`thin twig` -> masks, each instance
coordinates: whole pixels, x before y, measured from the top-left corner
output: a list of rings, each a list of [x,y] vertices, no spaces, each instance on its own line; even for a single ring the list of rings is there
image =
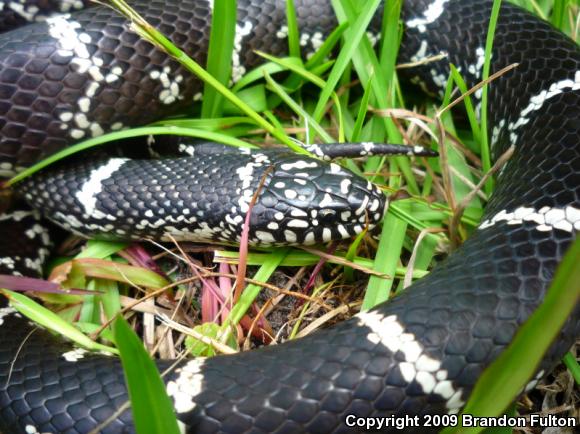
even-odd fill
[[[246,274],[249,236],[251,213],[264,186],[268,176],[274,169],[272,165],[269,165],[262,175],[259,183],[254,193],[248,206],[248,210],[245,217],[239,249],[238,277],[236,279],[233,294],[233,303],[237,302],[243,290],[243,280]]]
[[[476,184],[475,184],[469,179],[459,172],[455,167],[451,166],[450,165],[450,169],[453,175],[465,185],[472,189],[476,189]],[[488,200],[488,196],[482,191],[477,191],[477,195],[483,200],[486,201]]]
[[[336,264],[343,265],[363,272],[367,274],[387,279],[392,279],[392,276],[382,273],[376,271],[366,267],[361,266],[353,262],[347,260],[341,257],[332,255],[322,251],[310,247],[304,246],[300,246],[301,249],[318,256],[327,259],[332,260]]]
[[[228,346],[221,343],[213,339],[206,336],[199,332],[194,329],[186,327],[173,320],[165,315],[161,314],[156,317],[167,326],[184,334],[192,337],[210,346],[219,352],[223,354],[233,354],[237,352],[237,351]]]
[[[469,96],[487,84],[503,75],[513,69],[519,66],[519,63],[513,63],[501,69],[495,73],[489,76],[487,79],[480,82],[471,88],[465,93],[461,95],[457,98],[444,107],[439,110],[438,115],[440,116],[447,111],[462,101],[468,96]]]
[[[445,53],[441,53],[439,54],[430,56],[425,58],[418,61],[402,63],[396,65],[396,69],[403,69],[412,68],[416,67],[442,60],[447,58],[449,56]]]
[[[421,231],[415,242],[411,256],[407,264],[407,268],[405,274],[403,282],[403,288],[406,288],[411,285],[413,272],[416,259],[418,253],[419,247],[424,238],[430,233],[436,233],[445,232],[444,228],[426,228]]]
[[[358,301],[341,306],[330,311],[315,320],[306,327],[296,334],[296,338],[303,337],[311,333],[322,325],[338,315],[348,313],[352,309],[359,306],[363,303],[360,301]]]

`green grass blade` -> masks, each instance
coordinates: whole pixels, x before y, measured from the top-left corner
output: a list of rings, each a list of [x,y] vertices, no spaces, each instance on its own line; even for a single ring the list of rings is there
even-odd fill
[[[310,59],[307,60],[305,65],[308,70],[324,62],[326,58],[332,54],[331,52],[338,43],[344,32],[349,27],[348,23],[342,23],[337,26],[325,40],[323,43]]]
[[[75,145],[66,148],[56,153],[23,171],[4,184],[9,187],[55,162],[81,151],[100,145],[118,140],[129,138],[152,135],[179,135],[200,138],[239,147],[250,147],[247,143],[236,138],[221,134],[208,131],[177,127],[168,127],[150,126],[106,134],[101,136],[89,139]]]
[[[131,408],[137,434],[180,434],[178,423],[173,409],[173,405],[166,392],[164,384],[154,363],[146,352],[140,339],[131,329],[123,317],[119,316],[115,321],[113,326],[116,343],[119,351],[131,402]]]
[[[466,96],[463,101],[466,111],[475,142],[481,143],[481,128],[480,128],[472,101],[471,96]],[[451,76],[454,81],[460,90],[462,94],[466,94],[468,90],[467,86],[463,78],[455,66],[452,63],[450,66],[451,72]]]
[[[278,59],[265,53],[258,52],[259,55],[275,63],[278,63],[282,66],[284,66],[301,77],[322,88],[325,86],[325,82],[320,77],[300,66],[288,62],[284,59]],[[339,122],[339,136],[338,141],[340,142],[344,141],[343,125],[342,118],[342,112],[343,112],[340,101],[336,93],[333,90],[331,97],[335,105],[338,114]],[[328,134],[324,133],[325,134],[320,136],[327,142],[329,141],[334,141]],[[289,96],[285,97],[279,96],[288,104],[287,99],[288,101]],[[309,122],[313,122],[317,123],[313,117],[309,116]],[[293,109],[299,105],[296,104],[292,105]],[[320,134],[320,128],[316,131]],[[269,81],[270,85],[271,81]]]
[[[242,293],[239,300],[232,309],[228,318],[224,323],[224,325],[231,324],[238,324],[250,307],[260,292],[262,287],[252,284],[248,284]],[[290,250],[289,248],[279,248],[270,253],[261,265],[260,269],[256,273],[253,278],[258,281],[265,282],[269,279],[272,274],[280,265]]]
[[[292,98],[286,91],[267,74],[266,73],[265,78],[267,82],[272,89],[293,111],[304,119],[307,119],[310,127],[321,137],[324,142],[330,143],[334,141],[333,139],[315,119],[295,101]],[[294,147],[299,146],[294,143]]]
[[[563,360],[568,369],[574,378],[576,383],[576,384],[580,386],[580,365],[572,353],[568,352],[564,357]]]
[[[96,296],[97,295],[87,295],[83,297],[80,311],[78,321],[83,322],[98,323],[100,315],[100,305]],[[94,291],[97,290],[97,283],[93,280],[89,280],[86,289]]]
[[[245,88],[241,90],[236,95],[250,107],[254,110],[259,112],[267,110],[268,108],[264,85],[260,83],[254,86]],[[241,114],[239,108],[234,105],[229,101],[225,100],[223,104],[223,113],[227,115],[237,115]]]
[[[488,105],[488,97],[489,85],[487,84],[482,87],[481,106],[481,149],[482,169],[487,173],[491,167],[491,158],[488,134],[488,115],[487,111]],[[495,31],[501,5],[501,0],[494,0],[488,29],[486,41],[484,62],[482,76],[482,81],[487,80],[490,74],[491,61]],[[493,181],[491,178],[485,185],[484,190],[489,195],[493,190]]]
[[[391,203],[389,206],[389,211],[392,215],[405,222],[413,227],[418,230],[423,230],[428,228],[427,224],[419,219],[412,213],[407,211],[406,207],[402,204],[396,203]],[[441,234],[430,233],[425,237],[433,239],[435,242],[443,238],[443,235]]]
[[[388,79],[387,87],[392,82],[395,75],[395,69],[400,41],[401,35],[400,16],[402,4],[402,0],[392,0],[385,3],[383,18],[382,34],[383,36],[381,44],[380,61],[382,69],[382,77]]]
[[[211,32],[207,58],[207,72],[223,85],[227,85],[231,75],[232,55],[236,30],[236,0],[213,0],[213,6]],[[219,116],[221,112],[223,100],[223,96],[213,87],[206,82],[204,86],[201,116],[203,118],[210,118]]]
[[[288,340],[296,339],[297,334],[300,332],[300,327],[302,326],[304,318],[307,314],[308,310],[311,305],[311,301],[306,301],[303,305],[297,320],[293,326],[291,331],[288,337]],[[312,297],[317,297],[320,292],[326,289],[332,285],[332,282],[330,282],[314,288],[313,287],[312,293]]]
[[[566,12],[568,8],[569,0],[555,0],[551,16],[549,21],[557,28],[562,29],[566,23]]]
[[[3,289],[0,289],[0,292],[6,296],[10,300],[10,304],[21,313],[35,322],[56,333],[65,337],[81,346],[91,350],[100,350],[116,354],[118,350],[95,342],[77,329],[67,321],[62,319],[55,313],[44,307],[25,295]]]
[[[288,33],[288,52],[291,57],[299,58],[301,57],[300,36],[298,24],[294,2],[294,0],[286,0],[286,13]]]
[[[152,26],[123,0],[111,0],[111,2],[121,14],[131,21],[133,30],[137,32],[142,37],[163,50],[181,64],[189,71],[214,88],[260,126],[270,133],[281,142],[291,146],[292,140],[287,136],[283,130],[277,129],[253,110],[224,85],[217,80],[184,52],[173,44],[168,38]]]
[[[345,259],[351,262],[353,262],[361,242],[365,236],[368,231],[364,230],[356,236],[349,247],[345,256]],[[354,269],[351,267],[344,267],[344,278],[346,282],[354,282]]]
[[[215,132],[220,131],[224,134],[229,134],[229,130],[234,126],[245,125],[255,127],[255,123],[250,118],[242,116],[236,116],[232,117],[213,118],[205,119],[183,118],[176,119],[174,118],[160,120],[150,125],[153,126],[171,126],[196,129]]]
[[[352,25],[348,33],[353,37],[347,39],[338,56],[325,85],[321,92],[315,109],[313,114],[313,118],[318,121],[322,118],[323,112],[326,105],[342,75],[350,62],[354,53],[358,46],[361,40],[365,36],[366,29],[382,0],[369,0],[365,6],[364,11],[360,14]],[[340,0],[332,0],[333,4]]]
[[[80,253],[75,256],[75,258],[99,258],[103,259],[108,257],[122,250],[128,246],[128,243],[114,242],[108,241],[88,240],[86,246]]]
[[[568,251],[559,266],[544,301],[520,329],[508,347],[481,375],[463,412],[477,416],[493,416],[501,414],[516,397],[533,375],[545,352],[557,336],[564,323],[580,300],[580,266],[580,239],[577,239]],[[448,432],[460,432],[464,434],[479,433],[483,428],[459,428]]]
[[[477,183],[467,162],[464,154],[459,151],[455,146],[453,146],[450,140],[446,139],[440,146],[445,146],[447,158],[448,167],[454,170],[466,180],[476,186]],[[461,177],[452,172],[450,173],[451,183],[451,191],[456,202],[459,203],[472,191],[472,187],[463,181]],[[441,118],[443,128],[451,134],[457,136],[453,117],[450,112],[446,111]],[[481,201],[476,195],[471,202],[471,206],[476,206],[481,207]]]
[[[115,338],[111,330],[107,328],[103,329],[101,325],[93,324],[95,323],[74,322],[76,328],[77,328],[86,334],[93,335],[99,333],[100,337],[114,343]],[[72,322],[75,320],[71,319],[68,321]]]
[[[370,81],[373,81],[374,76],[371,76],[369,81],[365,87],[363,96],[361,100],[359,108],[354,126],[352,130],[351,139],[352,142],[356,142],[360,141],[361,133],[368,109],[369,105],[369,99],[371,95],[372,91],[372,87]]]
[[[121,301],[119,290],[119,285],[114,281],[105,280],[99,279],[98,282],[99,286],[98,287],[101,291],[105,292],[99,296],[101,301],[102,307],[107,319],[111,319],[115,317],[121,310],[122,306]]]
[[[399,262],[403,245],[407,223],[389,212],[383,222],[383,229],[381,235],[381,240],[388,240],[388,242],[381,242],[375,258],[375,264],[374,269],[379,272],[392,276],[394,275]],[[371,276],[369,282],[362,305],[361,310],[367,310],[389,298],[393,283],[393,279],[385,279]]]
[[[515,430],[511,427],[507,426],[508,427],[493,427],[487,428],[483,430],[483,434],[513,434]],[[516,404],[512,404],[509,409],[505,413],[506,416],[511,417],[517,416],[517,408]]]
[[[370,102],[378,108],[389,108],[394,107],[396,83],[395,77],[390,78],[382,75],[380,80],[369,80],[375,71],[382,71],[382,67],[377,58],[365,33],[358,48],[353,54],[351,59],[361,82],[366,83],[370,82],[373,88],[373,95]],[[395,157],[390,160],[396,162],[397,167],[403,174],[408,185],[409,193],[414,194],[419,194],[419,189],[407,157]],[[332,3],[339,22],[344,23],[353,20],[355,16],[355,9],[351,0],[334,0]],[[403,143],[402,137],[391,118],[384,117],[382,121],[387,132],[389,143]],[[365,166],[365,171],[376,173],[385,159],[370,158]],[[344,38],[349,41],[356,37],[355,28],[351,27],[345,33]]]
[[[233,91],[237,93],[242,89],[255,82],[263,79],[265,73],[272,75],[276,73],[285,71],[288,69],[279,63],[268,62],[260,65],[246,74],[237,82],[233,88]],[[291,57],[284,57],[285,64],[292,63],[298,66],[302,66],[303,64],[299,58]]]
[[[285,258],[281,261],[279,266],[284,267],[299,267],[313,265],[319,262],[320,257],[309,252],[297,251],[290,251]],[[239,256],[238,252],[230,251],[216,250],[214,258],[215,262],[237,264]],[[247,265],[251,265],[258,266],[263,264],[269,253],[262,253],[250,252],[247,258]],[[367,258],[356,256],[351,260],[357,265],[371,270],[375,261]],[[341,259],[346,259],[348,253],[342,252],[335,252],[327,261],[328,263],[342,265]],[[413,271],[412,278],[417,279],[423,277],[429,273],[425,270],[416,268]],[[396,267],[395,274],[396,277],[404,277],[407,270],[405,267]]]

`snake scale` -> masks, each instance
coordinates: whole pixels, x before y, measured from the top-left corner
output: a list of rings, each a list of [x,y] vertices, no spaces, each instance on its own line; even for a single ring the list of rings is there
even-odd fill
[[[465,244],[429,274],[389,302],[335,326],[294,342],[235,355],[183,362],[164,379],[185,432],[320,433],[357,432],[357,428],[346,425],[346,415],[375,416],[458,413],[481,373],[511,341],[517,330],[541,302],[559,261],[580,227],[580,52],[576,44],[543,21],[504,1],[496,31],[491,72],[516,62],[520,65],[492,83],[490,88],[489,131],[496,157],[513,144],[516,151],[501,174],[481,224]],[[155,232],[158,219],[183,234],[191,224],[202,238],[234,237],[247,204],[243,191],[253,191],[266,162],[278,165],[252,223],[260,227],[251,234],[256,244],[307,243],[359,233],[362,213],[378,222],[384,200],[377,190],[338,166],[287,154],[282,157],[264,152],[215,155],[210,152],[196,156],[202,167],[184,167],[185,161],[143,169],[140,163],[119,159],[85,162],[62,172],[47,172],[17,187],[28,202],[50,213],[50,218],[77,232],[126,234],[130,230]],[[6,177],[74,142],[128,126],[142,125],[172,114],[199,97],[202,86],[173,60],[129,30],[126,20],[105,7],[95,7],[13,30],[0,36],[0,173]],[[0,431],[7,433],[87,433],[104,421],[128,398],[120,363],[116,358],[75,350],[67,343],[40,329],[32,333],[30,323],[8,307],[0,310]],[[435,93],[442,93],[450,62],[458,66],[470,86],[481,80],[486,33],[492,1],[414,0],[404,2],[403,21],[405,29],[399,61],[420,63],[410,70],[410,78]],[[286,51],[285,5],[281,0],[240,0],[233,63],[233,80],[259,61],[254,49],[280,55]],[[185,0],[153,1],[137,0],[133,7],[203,65],[213,2]],[[29,211],[13,211],[0,215],[0,272],[37,276],[50,247],[41,221]],[[305,55],[314,50],[336,25],[329,0],[296,0],[296,8]],[[197,201],[205,205],[180,218],[173,208],[188,208],[184,203],[199,182],[209,189],[206,173],[216,170],[216,158],[226,167],[232,186],[217,188]],[[580,331],[580,312],[577,307],[541,364],[538,379],[570,348]],[[13,12],[4,22],[8,28],[44,12],[29,2],[2,2],[2,7]],[[104,433],[134,432],[130,411],[125,411],[103,429]],[[319,206],[314,214],[303,216],[309,193]],[[222,207],[227,202],[228,223],[210,220]],[[343,199],[356,190],[356,207],[350,211]],[[179,188],[164,187],[169,172],[174,173]],[[84,2],[62,1],[59,7],[71,11]],[[447,54],[443,60],[421,64],[421,60],[439,53]],[[379,19],[369,27],[370,38],[378,38]],[[153,219],[143,205],[148,201],[158,207]],[[124,194],[128,208],[114,202],[115,194]],[[159,360],[161,371],[172,363]],[[199,169],[199,178],[187,175]]]

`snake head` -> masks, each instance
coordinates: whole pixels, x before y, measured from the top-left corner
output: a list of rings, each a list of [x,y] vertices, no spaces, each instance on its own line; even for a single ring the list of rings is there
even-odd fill
[[[307,245],[352,237],[362,232],[367,226],[370,230],[380,222],[384,214],[386,198],[380,189],[365,179],[338,165],[298,155],[290,155],[277,159],[273,166],[257,202],[252,212],[251,225],[254,244],[298,244]]]

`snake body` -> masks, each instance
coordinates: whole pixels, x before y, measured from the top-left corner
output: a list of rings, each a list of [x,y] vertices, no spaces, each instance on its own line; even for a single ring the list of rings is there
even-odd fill
[[[542,301],[557,266],[580,225],[580,53],[576,44],[546,23],[510,4],[502,5],[494,44],[492,72],[516,62],[520,65],[492,83],[490,88],[489,131],[496,157],[513,144],[516,150],[501,174],[481,225],[469,240],[428,275],[389,302],[328,329],[299,340],[237,355],[183,362],[164,379],[178,415],[187,432],[357,432],[358,427],[348,426],[346,416],[390,416],[456,413],[462,408],[481,373],[510,342],[517,330]],[[201,88],[175,62],[128,30],[127,23],[109,9],[96,7],[68,17],[56,18],[0,36],[0,168],[7,176],[78,140],[130,125],[139,125],[170,114],[195,98]],[[31,333],[31,324],[9,308],[4,308],[0,330],[0,428],[1,432],[89,432],[109,417],[128,398],[119,360],[81,351],[41,330]],[[491,1],[416,0],[404,2],[405,35],[399,56],[401,62],[419,62],[410,75],[434,93],[442,91],[450,62],[458,66],[470,86],[481,79],[486,32],[491,9]],[[144,174],[136,162],[103,163],[88,163],[66,174],[40,175],[36,184],[23,184],[21,193],[34,205],[52,208],[51,195],[42,202],[42,192],[67,188],[74,197],[64,206],[79,220],[60,219],[75,230],[97,231],[105,224],[127,231],[111,218],[123,210],[111,202],[112,186],[119,183],[127,193],[137,186],[119,181],[127,174]],[[286,50],[284,5],[280,1],[239,1],[238,30],[234,60],[234,78],[256,63],[255,48],[279,54]],[[137,10],[203,64],[208,38],[211,1],[136,1]],[[48,241],[33,212],[19,211],[2,215],[0,261],[3,272],[37,275],[41,264],[31,251],[14,256],[14,245],[39,241],[46,257]],[[329,1],[304,0],[295,2],[306,54],[335,26]],[[577,307],[541,363],[538,379],[570,348],[580,331],[580,313]],[[281,165],[307,165],[316,160],[255,153],[235,161],[223,156],[231,173],[270,158]],[[304,212],[304,205],[287,202],[302,199],[268,184],[264,188],[290,211]],[[107,433],[134,432],[129,410],[124,412],[101,431]],[[373,207],[379,196],[373,188],[353,180],[362,193],[357,206]],[[339,169],[317,161],[316,173],[338,193],[341,187],[327,177]],[[134,210],[143,229],[153,226],[144,209],[137,205]],[[163,190],[158,184],[141,188],[148,198]],[[421,63],[426,57],[444,52],[445,60]],[[102,213],[81,221],[87,206]],[[171,203],[163,215],[176,219]],[[315,240],[326,240],[322,224]],[[94,181],[83,195],[83,187],[92,176]],[[27,223],[36,229],[17,233]],[[172,363],[161,361],[158,366],[162,371]],[[166,168],[184,177],[179,167]]]
[[[333,163],[328,163],[277,149],[260,151],[236,150],[229,146],[190,145],[195,156],[149,160],[117,158],[75,164],[71,167],[50,170],[18,187],[25,199],[37,209],[44,209],[53,221],[68,229],[86,236],[114,239],[154,239],[163,241],[184,240],[203,242],[241,242],[243,221],[251,206],[249,240],[250,245],[307,245],[352,237],[362,232],[366,226],[372,228],[382,219],[385,206],[385,196],[378,187]],[[263,180],[266,186],[252,205],[252,198]],[[328,147],[317,145],[318,150]]]

